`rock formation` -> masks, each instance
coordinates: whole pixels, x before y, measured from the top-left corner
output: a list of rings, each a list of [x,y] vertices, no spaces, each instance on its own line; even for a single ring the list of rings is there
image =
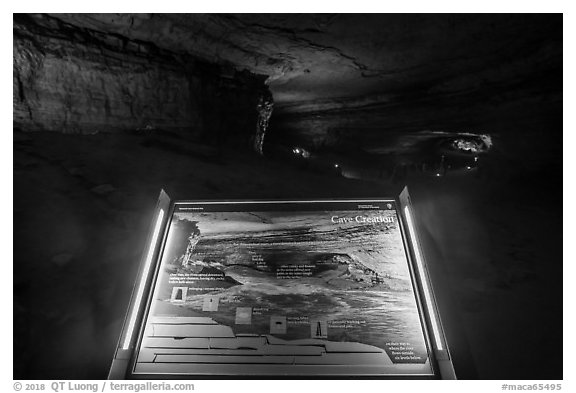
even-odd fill
[[[14,19],[13,80],[14,126],[26,131],[51,131],[88,134],[126,131],[143,132],[153,131],[182,133],[196,139],[219,145],[238,141],[248,147],[262,121],[257,105],[268,89],[264,83],[265,77],[256,75],[248,71],[239,71],[230,65],[213,64],[190,55],[160,48],[153,43],[133,40],[117,34],[77,27],[47,15],[16,15]]]
[[[181,131],[217,146],[234,138],[262,154],[265,132],[267,141],[294,144],[314,150],[325,148],[361,149],[380,143],[389,132],[433,130],[508,132],[509,124],[522,122],[533,129],[561,115],[562,16],[506,14],[499,15],[459,14],[428,15],[250,14],[47,14],[14,17],[14,124],[22,129],[88,133],[124,130],[152,130]],[[272,92],[275,115],[270,119]]]
[[[260,154],[263,154],[263,148],[265,135],[269,125],[269,121],[272,114],[274,102],[272,96],[268,90],[264,90],[258,101],[257,107],[258,115],[257,128],[254,143],[254,150]]]

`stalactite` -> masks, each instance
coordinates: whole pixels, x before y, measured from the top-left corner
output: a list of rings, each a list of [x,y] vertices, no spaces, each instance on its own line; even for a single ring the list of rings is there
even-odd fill
[[[258,99],[257,108],[258,116],[255,135],[253,148],[258,154],[263,155],[263,147],[265,136],[268,126],[270,118],[272,114],[274,103],[273,98],[271,93],[268,89],[264,89],[262,93]]]

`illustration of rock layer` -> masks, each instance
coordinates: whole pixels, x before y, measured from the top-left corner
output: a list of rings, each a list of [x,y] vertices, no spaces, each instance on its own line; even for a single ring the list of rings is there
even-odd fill
[[[339,342],[315,339],[283,340],[270,335],[236,335],[230,327],[219,324],[207,317],[155,317],[146,331],[135,367],[136,374],[218,374],[222,373],[237,374],[290,374],[295,375],[318,374],[336,374],[344,370],[350,374],[368,373],[381,374],[391,367],[401,368],[403,373],[429,370],[428,362],[424,365],[394,365],[384,350],[373,346],[359,343]]]

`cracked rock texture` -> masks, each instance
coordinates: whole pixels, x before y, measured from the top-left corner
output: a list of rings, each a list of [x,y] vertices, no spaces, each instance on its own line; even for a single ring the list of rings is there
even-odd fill
[[[459,131],[507,130],[509,123],[520,121],[532,126],[535,118],[541,122],[561,114],[562,86],[562,16],[536,14],[208,14],[51,14],[54,18],[83,28],[104,31],[138,42],[148,42],[169,51],[189,54],[207,61],[266,76],[275,104],[268,138],[295,140],[310,148],[344,146],[371,145],[389,131],[412,131],[432,128]]]
[[[221,145],[233,141],[243,141],[247,147],[254,135],[258,122],[257,104],[263,95],[269,95],[262,76],[210,63],[187,54],[159,48],[153,43],[134,40],[119,35],[71,25],[56,18],[44,15],[15,15],[14,19],[13,78],[14,126],[27,131],[53,131],[89,134],[101,132],[158,130],[184,133],[204,141]]]
[[[491,79],[487,72],[491,69],[508,68],[515,62],[539,52],[552,32],[562,31],[561,16],[531,15],[507,14],[495,15],[465,14],[192,14],[53,14],[57,18],[75,25],[118,34],[132,39],[155,43],[157,46],[179,52],[194,54],[216,63],[228,62],[256,73],[270,76],[270,82],[277,104],[283,104],[338,97],[356,97],[400,90],[419,85],[448,91],[460,84],[477,85]],[[465,78],[474,74],[479,74],[472,82]]]

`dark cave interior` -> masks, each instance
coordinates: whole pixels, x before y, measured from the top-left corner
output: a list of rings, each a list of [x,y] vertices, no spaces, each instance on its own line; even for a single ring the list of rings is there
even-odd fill
[[[431,257],[431,274],[459,379],[562,379],[562,74],[563,16],[557,14],[13,14],[14,279],[14,379],[105,379],[124,317],[156,198],[162,187],[177,199],[394,197],[406,183],[411,189],[426,251]]]

